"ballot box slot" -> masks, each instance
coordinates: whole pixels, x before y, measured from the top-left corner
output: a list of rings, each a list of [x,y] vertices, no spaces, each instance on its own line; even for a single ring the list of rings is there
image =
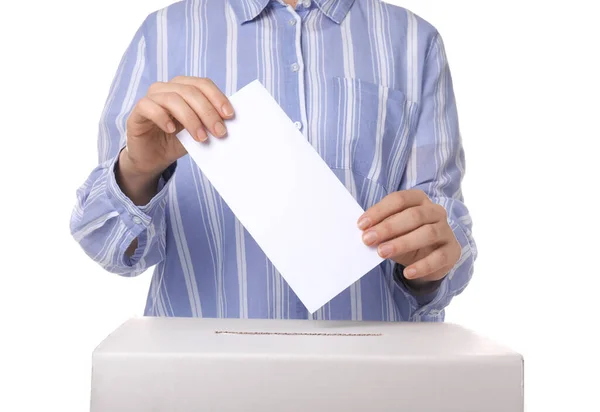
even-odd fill
[[[271,332],[241,331],[221,330],[217,330],[214,334],[223,335],[251,335],[262,336],[266,335],[287,336],[321,336],[344,337],[374,337],[383,336],[383,333],[344,333],[322,332]]]

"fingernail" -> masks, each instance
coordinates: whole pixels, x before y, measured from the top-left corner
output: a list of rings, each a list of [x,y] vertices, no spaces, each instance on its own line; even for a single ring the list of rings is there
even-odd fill
[[[367,217],[362,217],[358,222],[358,227],[363,230],[369,227],[370,225],[370,219]]]
[[[208,137],[204,129],[203,128],[199,128],[196,134],[198,140],[203,141],[207,140],[207,136]]]
[[[383,258],[387,258],[391,256],[393,252],[393,248],[392,246],[388,244],[385,244],[380,246],[378,251],[380,256]]]
[[[371,245],[376,242],[377,238],[377,234],[373,231],[370,231],[363,234],[363,242],[368,245]]]
[[[405,277],[410,278],[414,277],[416,274],[416,269],[412,268],[408,269],[407,268],[404,272]]]
[[[229,104],[224,104],[222,107],[222,111],[225,116],[229,116],[228,117],[233,115],[233,109],[231,105]]]
[[[226,133],[227,132],[225,127],[223,123],[221,122],[217,122],[214,127],[215,132],[217,137],[223,137]]]
[[[167,125],[167,129],[169,133],[174,133],[176,131],[176,127],[175,127],[174,123],[170,122]]]

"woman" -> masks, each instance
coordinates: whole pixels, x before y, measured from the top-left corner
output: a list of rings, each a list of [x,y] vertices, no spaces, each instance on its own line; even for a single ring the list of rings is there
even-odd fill
[[[120,64],[106,102],[99,133],[99,163],[80,190],[71,223],[72,233],[85,251],[108,271],[133,277],[156,265],[144,313],[159,316],[178,316],[442,321],[446,305],[469,284],[477,251],[471,235],[471,221],[461,193],[464,162],[450,73],[441,38],[431,25],[405,9],[374,0],[309,0],[297,1],[241,0],[219,1],[198,0],[181,2],[149,15],[135,35]],[[198,141],[226,136],[226,121],[235,115],[226,97],[258,78],[366,211],[357,224],[364,231],[363,242],[377,247],[384,262],[311,316],[192,161],[174,135],[184,128]]]

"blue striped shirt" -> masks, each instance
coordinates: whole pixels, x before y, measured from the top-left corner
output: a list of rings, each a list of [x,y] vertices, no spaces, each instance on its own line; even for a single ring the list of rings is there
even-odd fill
[[[86,253],[108,271],[131,277],[155,267],[145,310],[147,316],[168,316],[410,321],[443,321],[445,306],[468,285],[477,251],[471,233],[472,223],[461,192],[465,163],[451,78],[442,40],[433,26],[409,11],[377,0],[300,0],[296,9],[274,0],[191,0],[179,2],[149,15],[141,24],[118,66],[100,121],[98,145],[99,163],[79,190],[71,221],[71,232]],[[417,299],[398,277],[394,262],[385,261],[311,316],[278,272],[188,155],[180,159],[162,176],[158,193],[146,206],[136,207],[120,190],[114,175],[115,160],[125,144],[127,115],[153,82],[167,81],[179,75],[211,78],[228,96],[255,79],[261,81],[363,208],[368,208],[392,191],[419,188],[448,211],[448,221],[463,249],[460,260],[428,300]],[[139,246],[131,258],[124,252],[136,237]]]

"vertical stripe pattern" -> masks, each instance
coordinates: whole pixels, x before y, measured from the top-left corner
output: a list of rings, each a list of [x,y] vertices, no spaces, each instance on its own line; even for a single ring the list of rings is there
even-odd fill
[[[98,135],[99,162],[79,189],[71,221],[71,232],[89,256],[109,271],[125,276],[135,276],[153,267],[145,314],[161,316],[437,321],[443,320],[445,306],[469,284],[476,253],[469,216],[460,185],[465,168],[451,79],[442,39],[429,23],[407,10],[376,0],[313,0],[308,6],[301,1],[295,9],[276,0],[184,0],[149,15],[135,34],[118,65],[100,119]],[[166,170],[161,179],[158,193],[147,206],[135,206],[120,190],[113,171],[126,136],[126,121],[132,109],[154,81],[166,81],[179,75],[209,78],[229,96],[254,79],[260,80],[363,209],[369,208],[392,191],[419,188],[448,210],[448,220],[464,250],[461,259],[429,302],[419,303],[394,276],[394,263],[384,262],[315,313],[310,315],[274,266],[188,155]],[[139,246],[131,257],[124,252],[135,238]]]

